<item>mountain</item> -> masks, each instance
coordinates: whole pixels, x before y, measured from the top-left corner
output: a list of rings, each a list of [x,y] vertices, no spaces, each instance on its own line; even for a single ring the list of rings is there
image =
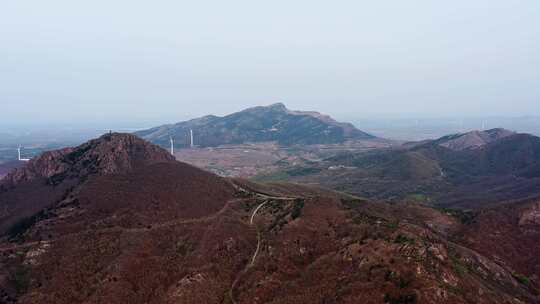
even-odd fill
[[[112,133],[90,141],[76,148],[68,148],[46,152],[37,157],[32,159],[23,167],[15,169],[0,181],[0,200],[2,204],[2,210],[0,214],[0,233],[5,232],[8,227],[22,218],[30,216],[65,197],[89,177],[93,175],[102,175],[129,172],[135,168],[154,163],[163,162],[173,162],[174,158],[166,151],[135,136],[126,134]]]
[[[162,149],[127,134],[109,134],[78,147],[52,152],[37,159],[29,167],[13,172],[0,193],[0,210],[10,210],[9,216],[20,219],[0,233],[0,302],[5,303],[267,303],[539,303],[536,279],[515,271],[509,262],[490,257],[491,251],[480,253],[463,245],[456,234],[467,230],[461,215],[440,211],[417,204],[391,204],[366,200],[320,188],[284,183],[261,184],[239,179],[226,179],[174,160]],[[51,203],[34,208],[32,213],[11,206],[33,201],[36,189],[40,189],[40,198]],[[7,204],[6,198],[17,199]],[[57,192],[63,194],[52,199]]]
[[[499,128],[495,128],[497,129],[493,129],[482,131],[474,131],[463,133],[445,136],[435,141],[439,145],[450,149],[459,151],[469,149],[474,149],[482,147],[493,142],[495,142],[501,139],[515,134],[515,132]]]
[[[352,124],[337,122],[328,116],[315,112],[304,112],[288,110],[283,104],[279,103],[264,107],[262,106],[248,109],[222,117],[214,116],[208,116],[170,125],[165,125],[137,132],[135,134],[151,142],[164,146],[168,146],[170,137],[174,139],[175,144],[180,147],[188,147],[190,143],[190,129],[194,134],[194,144],[201,147],[209,147],[227,144],[238,144],[248,142],[255,142],[276,141],[280,144],[286,146],[298,144],[322,144],[341,143],[347,140],[362,139],[370,139],[374,137],[355,128]]]
[[[458,135],[445,136],[440,139],[415,143],[408,143],[402,147],[364,152],[346,152],[329,158],[322,162],[314,164],[311,168],[286,168],[284,173],[295,170],[307,173],[299,176],[287,176],[287,180],[323,185],[337,190],[344,191],[365,197],[396,200],[409,199],[442,206],[471,208],[513,199],[520,199],[540,194],[540,138],[529,134],[517,134],[500,128],[481,132],[476,131]]]

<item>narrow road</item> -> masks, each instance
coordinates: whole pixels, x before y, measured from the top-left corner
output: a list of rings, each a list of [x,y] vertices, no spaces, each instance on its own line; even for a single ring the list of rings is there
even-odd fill
[[[240,273],[234,281],[230,289],[229,294],[232,303],[235,304],[237,303],[234,298],[234,290],[241,277],[247,270],[248,269],[253,266],[255,262],[260,249],[261,241],[261,233],[257,228],[257,244],[256,249],[253,255],[249,264],[247,264],[243,271]],[[260,204],[256,207],[251,216],[250,221],[250,225],[253,225],[253,221],[255,216],[260,209],[266,204],[270,201],[269,200],[265,200]]]
[[[253,266],[255,262],[260,249],[261,238],[261,234],[259,230],[257,228],[257,245],[256,250],[253,255],[251,261],[251,262],[248,267]],[[259,205],[254,211],[251,217],[250,221],[250,225],[253,225],[253,220],[255,216],[259,209],[263,207],[268,201],[265,201]]]
[[[289,201],[297,199],[297,197],[279,196],[274,196],[259,192],[251,190],[246,189],[233,181],[230,181],[233,187],[238,191],[247,194],[252,195],[264,201],[256,207],[252,213],[250,219],[249,225],[253,225],[254,218],[259,210],[266,204],[271,201]],[[245,267],[237,276],[233,282],[229,291],[229,295],[230,299],[233,304],[237,304],[234,295],[234,291],[237,285],[242,277],[247,271],[251,267],[255,264],[258,255],[260,250],[262,238],[261,231],[257,228],[257,244],[256,249],[249,263]]]
[[[255,216],[259,209],[265,205],[268,201],[265,201],[257,207],[252,214],[250,221],[250,225],[254,224],[253,223],[253,220]]]

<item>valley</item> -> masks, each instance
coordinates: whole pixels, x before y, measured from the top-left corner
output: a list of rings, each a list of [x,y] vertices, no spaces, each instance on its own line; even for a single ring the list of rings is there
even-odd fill
[[[321,145],[299,145],[284,147],[275,142],[267,142],[221,145],[216,147],[200,148],[189,148],[176,150],[175,155],[177,160],[189,163],[222,176],[252,178],[261,175],[277,173],[281,170],[294,166],[307,166],[321,162],[326,158],[344,152],[359,152],[391,147],[395,142],[379,139],[368,140],[348,141],[341,144]]]

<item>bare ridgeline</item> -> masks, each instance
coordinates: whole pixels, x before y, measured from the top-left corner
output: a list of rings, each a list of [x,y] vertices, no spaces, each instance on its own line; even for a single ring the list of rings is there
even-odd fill
[[[290,111],[280,104],[267,107],[258,107],[223,117],[209,116],[182,123],[159,127],[134,134],[111,133],[73,148],[47,152],[17,168],[0,181],[0,303],[539,303],[540,247],[540,137],[497,129],[458,134],[422,142],[400,143],[380,139],[318,113]],[[252,179],[220,176],[179,161],[158,145],[171,149],[178,159],[209,158],[203,167],[227,175],[256,177]]]

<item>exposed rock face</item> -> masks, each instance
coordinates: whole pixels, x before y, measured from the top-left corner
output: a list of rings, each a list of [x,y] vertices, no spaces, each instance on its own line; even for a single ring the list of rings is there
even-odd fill
[[[84,178],[91,174],[108,174],[126,172],[136,167],[161,162],[174,161],[174,157],[160,147],[151,144],[131,134],[110,133],[76,147],[46,152],[28,162],[26,166],[18,169],[6,176],[2,183],[13,185],[26,181],[42,178],[52,179],[53,184],[67,178]]]
[[[168,145],[170,136],[174,138],[175,144],[181,147],[190,146],[190,130],[194,131],[194,144],[203,147],[208,147],[226,144],[236,144],[248,142],[258,142],[275,141],[284,146],[299,144],[323,144],[340,143],[348,140],[373,139],[373,136],[359,130],[351,124],[338,122],[326,115],[314,112],[290,111],[281,102],[265,107],[254,107],[222,117],[214,116],[207,116],[175,124],[161,126],[137,132],[135,134],[154,143],[162,145]]]

